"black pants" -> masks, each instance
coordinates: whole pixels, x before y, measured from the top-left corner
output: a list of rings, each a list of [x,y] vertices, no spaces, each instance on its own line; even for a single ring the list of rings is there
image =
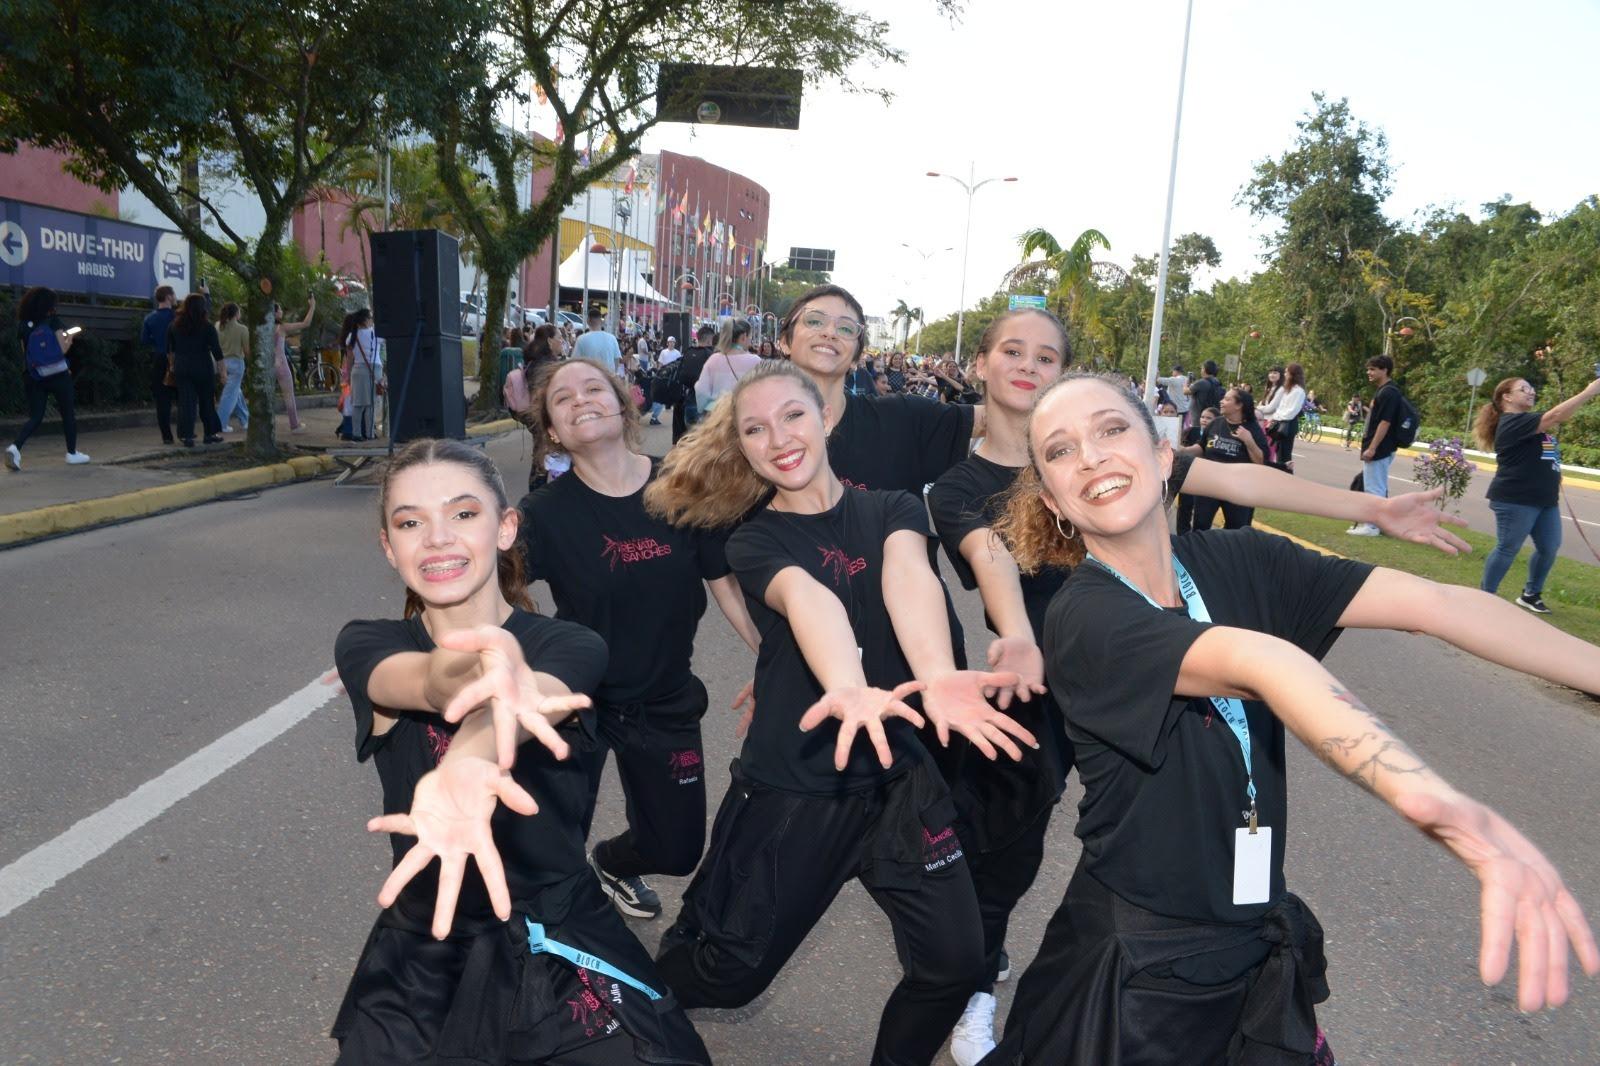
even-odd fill
[[[742,777],[735,763],[734,779],[716,816],[707,857],[687,891],[679,918],[664,936],[656,969],[684,1007],[742,1007],[762,993],[823,915],[847,880],[858,877],[890,921],[903,976],[883,1009],[871,1062],[877,1066],[927,1066],[938,1052],[981,979],[982,945],[977,901],[958,838],[950,825],[954,809],[931,767],[920,766],[876,788],[833,796],[802,795],[767,788]]]
[[[988,852],[969,851],[967,858],[977,899],[983,935],[984,955],[984,979],[976,991],[993,992],[1011,913],[1033,883],[1042,863],[1045,837],[1054,806],[1042,811],[1018,838],[1002,848]]]
[[[697,868],[704,846],[707,808],[703,750],[700,723],[708,702],[705,688],[696,678],[680,697],[654,705],[621,707],[601,703],[597,717],[601,746],[584,756],[590,762],[591,818],[608,749],[614,756],[625,799],[628,828],[621,835],[599,842],[594,849],[601,868],[615,876],[654,874],[685,877]]]
[[[1208,497],[1195,497],[1193,521],[1193,528],[1200,530],[1211,528],[1218,509],[1222,510],[1226,529],[1250,528],[1253,520],[1254,508],[1242,506]]]
[[[77,452],[77,431],[75,413],[75,391],[71,372],[62,372],[37,380],[30,374],[24,374],[25,395],[28,407],[28,418],[15,439],[14,444],[20,450],[42,423],[46,410],[47,399],[53,397],[62,420],[67,452]]]
[[[167,366],[166,355],[151,357],[149,379],[152,396],[156,411],[158,426],[164,443],[173,443],[172,411],[177,389],[164,383]]]
[[[691,428],[693,423],[698,421],[698,410],[692,387],[686,391],[683,399],[672,406],[672,440],[674,444]]]
[[[1190,532],[1194,529],[1195,496],[1185,493],[1180,493],[1177,502],[1176,533],[1180,535]]]
[[[197,403],[206,436],[214,436],[220,433],[220,423],[215,409],[214,376],[210,373],[197,375],[181,374],[177,376],[177,392],[179,401],[178,438],[185,441],[192,441],[194,436],[196,407]]]
[[[1275,427],[1274,436],[1276,447],[1277,465],[1286,470],[1292,461],[1294,443],[1299,431],[1299,419]]]

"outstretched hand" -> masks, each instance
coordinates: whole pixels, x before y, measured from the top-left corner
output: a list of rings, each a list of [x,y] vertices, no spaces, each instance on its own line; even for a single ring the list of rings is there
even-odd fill
[[[369,831],[397,833],[417,837],[417,842],[393,869],[378,894],[378,904],[386,908],[393,904],[404,887],[436,856],[441,860],[432,935],[443,940],[450,930],[469,855],[476,861],[496,916],[506,921],[511,917],[511,900],[504,869],[490,830],[490,819],[499,801],[518,813],[532,816],[538,809],[533,797],[504,770],[485,759],[469,757],[447,760],[417,780],[410,813],[375,817],[366,824]]]
[[[1031,732],[989,704],[988,697],[997,691],[1015,688],[1023,682],[1017,673],[987,672],[965,670],[947,673],[928,682],[923,697],[923,709],[934,726],[939,743],[947,747],[951,729],[963,734],[987,759],[995,760],[997,747],[1017,762],[1023,755],[1011,738],[1016,738],[1034,749],[1040,746]]]
[[[743,706],[744,710],[736,726],[735,734],[736,738],[742,738],[746,735],[753,720],[756,706],[754,695],[754,681],[752,680],[741,689],[730,705],[730,709],[739,710]]]
[[[847,765],[851,746],[858,731],[864,728],[874,747],[881,765],[886,769],[892,768],[893,761],[883,724],[888,718],[896,716],[906,719],[919,729],[924,723],[923,717],[903,702],[905,697],[925,688],[921,682],[911,681],[898,686],[892,692],[870,687],[851,687],[828,692],[800,717],[799,728],[807,732],[831,717],[840,720],[835,756],[835,769],[842,772]]]
[[[1437,506],[1444,489],[1440,487],[1426,492],[1406,493],[1390,497],[1380,502],[1374,522],[1383,533],[1393,538],[1433,547],[1448,555],[1471,552],[1471,545],[1444,526],[1467,527],[1467,522],[1458,516],[1444,514]]]
[[[1528,1012],[1565,1003],[1569,992],[1568,955],[1570,944],[1583,970],[1591,976],[1600,971],[1600,952],[1585,916],[1549,860],[1511,824],[1493,810],[1460,793],[1445,797],[1429,794],[1406,794],[1395,799],[1395,807],[1420,829],[1449,848],[1481,881],[1480,975],[1485,984],[1495,985],[1506,975],[1514,936],[1518,955],[1518,1006]]]
[[[442,712],[446,721],[457,722],[483,704],[490,706],[499,768],[508,769],[514,764],[519,724],[559,759],[566,759],[570,749],[546,716],[560,717],[591,706],[590,697],[580,694],[549,695],[541,690],[516,638],[499,626],[483,626],[447,633],[438,639],[438,645],[452,650],[477,654],[480,664],[481,676],[461,688]]]
[[[1019,674],[1019,683],[1014,686],[1000,687],[996,697],[1001,710],[1007,709],[1013,697],[1027,703],[1033,696],[1045,694],[1043,657],[1039,647],[1031,640],[1020,637],[998,637],[988,646],[987,659],[989,670]]]

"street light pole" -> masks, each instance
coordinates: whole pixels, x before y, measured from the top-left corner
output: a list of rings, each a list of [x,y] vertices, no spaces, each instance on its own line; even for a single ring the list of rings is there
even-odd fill
[[[927,284],[928,262],[932,256],[953,250],[953,246],[925,251],[915,247],[905,242],[901,242],[901,246],[912,251],[923,259],[923,269],[919,277],[919,282],[922,286]],[[920,357],[920,350],[921,334],[926,322],[926,303],[922,302],[918,307],[922,313],[918,316],[919,330],[915,354]],[[958,337],[960,321],[958,314]]]
[[[1171,223],[1173,212],[1184,94],[1193,6],[1193,0],[1188,0],[1182,51],[1169,173],[1169,182],[1162,241],[1159,257],[1151,335],[1149,343],[1144,392],[1146,402],[1153,408],[1156,395],[1155,380],[1159,372],[1159,359],[1169,265]]]
[[[962,261],[956,344],[956,358],[961,359],[961,346],[964,323],[965,289],[968,259],[970,247],[970,231],[972,212],[972,203],[976,192],[985,185],[996,181],[1007,182],[1017,182],[1017,178],[1013,176],[990,178],[979,181],[975,181],[975,164],[969,161],[969,178],[965,181],[952,175],[934,171],[925,172],[931,177],[945,177],[959,185],[967,193],[967,208],[962,251]]]

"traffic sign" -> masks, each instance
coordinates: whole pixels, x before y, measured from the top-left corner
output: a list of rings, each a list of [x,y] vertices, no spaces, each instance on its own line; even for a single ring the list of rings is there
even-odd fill
[[[1487,377],[1486,372],[1480,368],[1471,368],[1466,375],[1466,379],[1469,385],[1475,388],[1483,384]]]
[[[1015,311],[1021,309],[1033,309],[1044,310],[1046,306],[1046,298],[1042,295],[1010,295],[1008,302],[1008,311]]]

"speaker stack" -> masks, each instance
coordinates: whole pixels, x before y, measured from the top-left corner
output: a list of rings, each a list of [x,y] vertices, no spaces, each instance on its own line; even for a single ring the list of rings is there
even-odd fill
[[[371,234],[372,307],[376,334],[386,341],[389,414],[393,442],[398,443],[425,437],[465,438],[466,403],[463,385],[459,275],[459,245],[457,239],[436,229],[381,232]]]

